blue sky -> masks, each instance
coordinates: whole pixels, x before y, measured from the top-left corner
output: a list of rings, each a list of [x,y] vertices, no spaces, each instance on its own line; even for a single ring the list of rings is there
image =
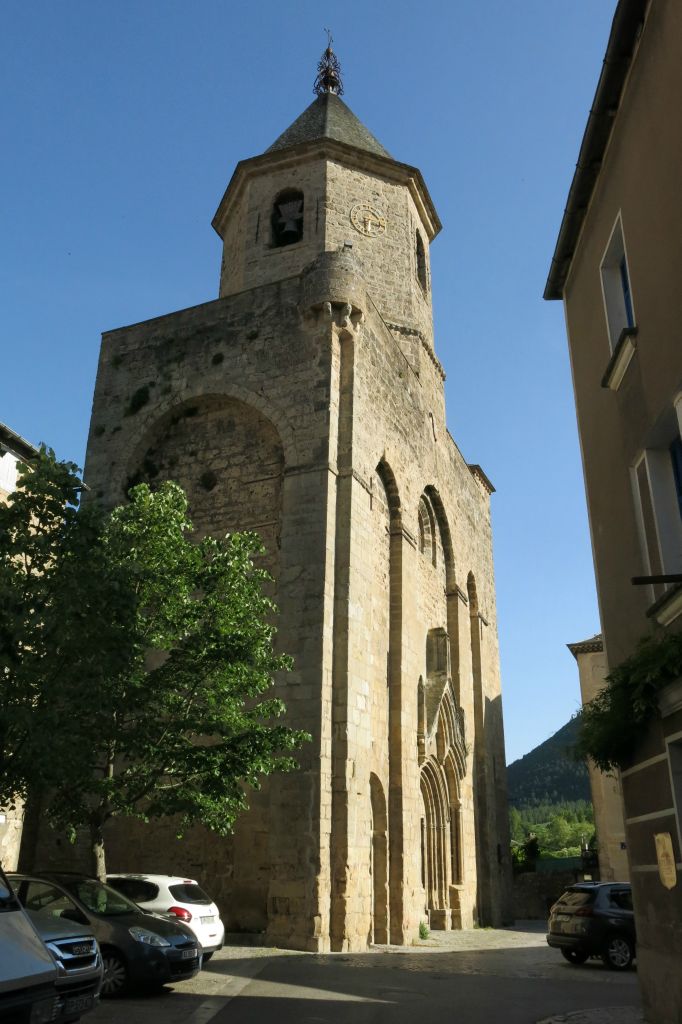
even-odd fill
[[[565,646],[599,629],[562,305],[542,302],[544,284],[615,7],[615,0],[453,0],[449,2],[257,2],[249,5],[221,0],[33,0],[3,5],[0,17],[0,125],[3,153],[0,165],[0,421],[82,465],[101,331],[216,298],[221,251],[209,223],[237,160],[262,152],[310,102],[316,63],[325,45],[324,26],[331,27],[344,74],[346,102],[397,159],[420,166],[444,226],[431,251],[437,353],[446,371],[449,427],[468,461],[480,463],[498,489],[492,501],[508,760],[521,756],[565,723],[580,703],[576,666]]]

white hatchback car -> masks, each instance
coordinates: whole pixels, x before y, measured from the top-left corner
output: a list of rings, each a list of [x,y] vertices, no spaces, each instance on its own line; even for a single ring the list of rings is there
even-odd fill
[[[224,927],[219,915],[218,907],[200,887],[196,880],[183,877],[158,874],[125,874],[107,874],[107,883],[146,911],[179,919],[194,932],[203,948],[203,961],[207,962],[216,950],[222,947],[224,939]]]

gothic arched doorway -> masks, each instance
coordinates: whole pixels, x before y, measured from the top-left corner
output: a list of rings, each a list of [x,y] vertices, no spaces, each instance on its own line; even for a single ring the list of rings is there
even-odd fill
[[[420,786],[423,808],[421,839],[422,882],[425,893],[426,910],[431,928],[447,929],[461,925],[459,887],[463,881],[463,868],[459,780],[465,776],[466,760],[463,714],[456,704],[450,679],[441,690],[434,678],[419,684],[418,748],[421,767]],[[429,727],[429,698],[439,701],[431,707],[431,723]]]
[[[420,784],[424,812],[422,834],[422,875],[426,896],[426,905],[432,924],[436,927],[443,927],[445,922],[439,919],[445,913],[447,905],[448,865],[448,842],[449,820],[447,795],[442,774],[438,765],[433,759],[428,759],[421,769]]]

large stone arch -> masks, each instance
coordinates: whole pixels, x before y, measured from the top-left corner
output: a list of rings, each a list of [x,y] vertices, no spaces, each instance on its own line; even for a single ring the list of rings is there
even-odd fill
[[[434,485],[426,485],[424,493],[432,506],[436,521],[439,530],[445,563],[446,577],[446,589],[449,590],[455,587],[455,567],[454,548],[447,514],[441,497]]]
[[[153,485],[172,478],[187,490],[190,512],[198,535],[219,535],[238,530],[255,530],[267,548],[261,563],[275,579],[270,591],[276,591],[279,563],[279,537],[282,518],[283,478],[286,456],[279,430],[260,402],[246,403],[241,397],[219,393],[197,396],[188,390],[183,399],[162,403],[143,421],[136,423],[135,443],[129,447],[119,494],[122,501],[125,485],[137,477]],[[187,830],[179,844],[174,822],[159,822],[152,827],[138,822],[112,823],[107,843],[112,862],[121,870],[151,870],[162,854],[168,870],[180,874],[191,863],[198,875],[211,878],[215,895],[223,907],[228,929],[262,931],[267,925],[267,896],[272,873],[270,795],[273,787],[268,779],[261,788],[248,794],[249,810],[241,814],[235,834],[220,838],[199,825]]]
[[[424,487],[420,501],[433,518],[440,542],[444,562],[445,612],[444,617],[449,638],[453,680],[457,702],[461,702],[460,651],[460,603],[463,596],[456,582],[456,568],[454,547],[449,519],[440,493],[434,485],[430,484]]]
[[[277,570],[281,522],[282,485],[285,456],[280,436],[272,422],[257,407],[221,394],[204,396],[173,405],[148,424],[126,462],[126,477],[121,496],[134,483],[144,480],[153,485],[165,479],[175,479],[187,492],[192,520],[198,536],[250,529],[258,533],[266,549],[263,564],[275,575]]]
[[[163,396],[156,402],[145,407],[134,416],[127,419],[126,425],[128,432],[127,451],[132,454],[139,452],[155,425],[177,409],[198,404],[205,399],[231,399],[252,407],[271,423],[278,435],[284,452],[284,461],[287,466],[296,466],[301,462],[302,456],[290,415],[269,397],[235,382],[230,382],[210,390],[199,389],[193,384],[175,388],[171,394]],[[125,476],[130,474],[130,457],[127,457],[120,470],[121,476],[120,485],[125,484]]]

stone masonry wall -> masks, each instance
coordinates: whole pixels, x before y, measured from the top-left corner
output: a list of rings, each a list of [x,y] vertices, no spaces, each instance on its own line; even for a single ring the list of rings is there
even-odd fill
[[[425,251],[428,279],[428,238],[409,192],[402,184],[386,180],[380,176],[333,161],[328,161],[325,196],[325,248],[331,251],[338,250],[347,241],[352,241],[353,251],[363,267],[363,275],[370,298],[386,322],[410,325],[421,330],[429,345],[433,345],[433,333],[430,301],[417,280],[416,263],[416,231],[420,229]],[[350,210],[363,203],[375,210],[385,219],[385,229],[380,233],[364,235],[354,230],[350,220]]]
[[[220,291],[222,297],[264,284],[269,284],[300,273],[324,247],[324,230],[326,179],[326,161],[319,158],[302,164],[287,162],[281,167],[267,169],[267,173],[255,174],[247,179],[228,224],[224,239]],[[303,236],[299,242],[276,248],[272,243],[272,229],[271,220],[274,201],[281,192],[289,189],[301,191],[304,197]]]

